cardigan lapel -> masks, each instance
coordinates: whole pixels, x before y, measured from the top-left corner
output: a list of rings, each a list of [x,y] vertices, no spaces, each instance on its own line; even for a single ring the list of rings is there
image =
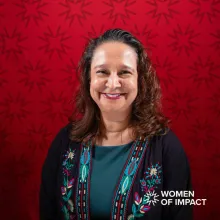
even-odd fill
[[[61,189],[63,197],[63,201],[67,201],[66,206],[61,207],[64,211],[64,219],[71,219],[90,220],[90,185],[92,166],[92,142],[91,137],[84,145],[83,142],[80,146],[79,160],[78,162],[75,156],[77,150],[79,149],[73,148],[75,149],[69,148],[64,155],[65,159],[63,163],[63,167],[64,169],[68,168],[68,175],[63,176],[65,184],[64,183],[65,189],[69,192],[64,192],[63,186]],[[111,220],[119,220],[124,219],[128,213],[126,213],[130,194],[132,188],[138,171],[141,164],[144,158],[148,143],[148,140],[141,141],[140,139],[136,139],[133,144],[131,148],[130,153],[122,170],[120,177],[116,186],[115,191],[112,202]],[[71,190],[75,184],[75,193]],[[73,166],[74,162],[79,166]],[[76,172],[76,167],[78,167],[78,172]],[[65,180],[66,176],[69,179]],[[74,204],[71,199],[71,198],[73,198]]]
[[[131,150],[121,174],[117,184],[113,198],[112,206],[111,217],[110,219],[114,220],[118,220],[125,219],[127,212],[126,214],[130,193],[132,188],[138,171],[141,164],[143,160],[147,147],[148,142],[147,141],[141,141],[137,139],[133,144],[131,148]]]
[[[81,144],[81,151],[79,164],[79,171],[78,180],[76,188],[76,194],[75,198],[76,210],[78,219],[86,220],[90,219],[90,181],[92,156],[92,151],[91,140],[90,140],[85,144]]]

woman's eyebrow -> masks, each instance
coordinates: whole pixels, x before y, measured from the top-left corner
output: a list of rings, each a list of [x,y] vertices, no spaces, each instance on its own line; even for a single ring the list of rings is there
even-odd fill
[[[94,68],[94,69],[106,67],[106,65],[104,64],[100,64],[102,65],[96,65]]]
[[[125,68],[130,70],[134,72],[136,71],[131,67],[126,65],[122,65],[119,67],[124,68]],[[94,69],[107,67],[109,65],[103,64],[99,65],[96,65],[94,68]]]
[[[121,65],[122,68],[125,68],[130,70],[134,72],[136,71],[131,67],[126,65]]]

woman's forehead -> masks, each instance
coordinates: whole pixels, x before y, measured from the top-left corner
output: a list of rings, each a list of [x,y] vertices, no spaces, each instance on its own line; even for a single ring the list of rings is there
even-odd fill
[[[92,62],[92,66],[101,65],[105,63],[111,62],[129,62],[136,63],[137,56],[136,53],[133,48],[128,45],[118,42],[110,42],[100,45],[94,52]]]
[[[136,56],[136,53],[134,49],[130,46],[124,43],[120,42],[107,42],[98,46],[95,50],[93,56],[97,56],[110,55],[108,56],[115,55],[125,55],[123,54],[130,56]]]

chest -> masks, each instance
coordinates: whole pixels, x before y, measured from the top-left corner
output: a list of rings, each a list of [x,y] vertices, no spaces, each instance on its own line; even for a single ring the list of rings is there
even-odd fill
[[[109,208],[109,219],[143,219],[149,214],[151,210],[158,206],[152,203],[157,198],[155,192],[161,188],[162,168],[159,163],[152,163],[152,161],[146,160],[147,156],[148,142],[143,142],[135,141],[127,154],[124,162],[119,165],[123,164],[123,168],[119,168],[118,176],[116,178],[114,172],[103,175],[103,178],[113,178],[116,182],[114,188],[110,189],[112,190],[111,204]],[[95,168],[95,164],[93,159],[93,152],[90,147],[81,145],[80,150],[69,148],[63,155],[62,165],[60,171],[59,179],[60,197],[60,208],[64,219],[91,219],[91,203],[90,196],[95,193],[94,188],[98,192],[103,191],[103,196],[106,192],[103,190],[109,190],[103,186],[101,190],[93,186],[93,192],[91,192],[91,180],[95,181],[95,174],[97,171],[97,166],[93,173],[93,168]]]

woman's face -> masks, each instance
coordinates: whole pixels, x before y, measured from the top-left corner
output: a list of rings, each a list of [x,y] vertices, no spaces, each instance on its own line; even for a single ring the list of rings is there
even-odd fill
[[[132,108],[132,104],[135,99],[137,95],[138,84],[137,61],[137,55],[133,48],[123,43],[119,42],[107,42],[97,47],[93,55],[91,66],[91,73],[90,92],[91,96],[96,103],[99,107],[102,112],[125,113],[129,113]],[[117,97],[113,97],[113,95],[117,95]]]

